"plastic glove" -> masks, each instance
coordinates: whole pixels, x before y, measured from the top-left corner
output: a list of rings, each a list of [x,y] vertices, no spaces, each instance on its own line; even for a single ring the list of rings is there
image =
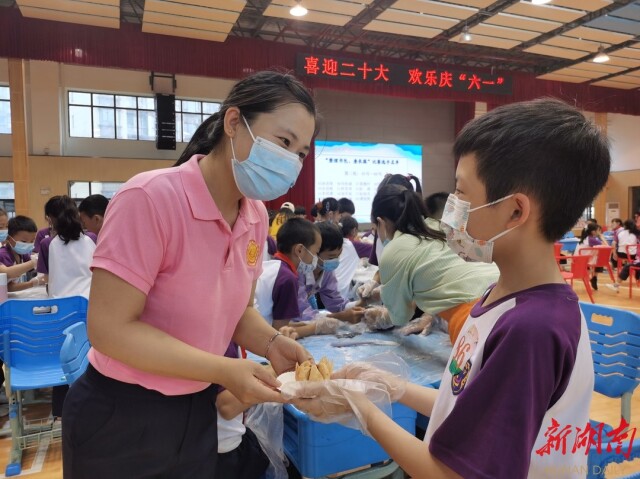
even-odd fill
[[[374,307],[367,308],[364,313],[364,320],[368,327],[373,330],[384,330],[393,327],[393,323],[391,321],[389,313],[387,308],[383,306],[372,306]]]
[[[378,288],[381,285],[376,281],[372,279],[367,281],[358,288],[357,291],[358,296],[364,299],[369,299],[374,289]]]
[[[337,318],[329,317],[325,315],[317,315],[314,319],[315,327],[316,325],[315,332],[316,335],[321,335],[334,334],[338,330],[341,325],[341,321]]]
[[[410,322],[398,330],[398,334],[406,336],[412,334],[417,334],[426,335],[430,334],[433,328],[435,317],[425,312],[423,315],[410,321]]]
[[[285,383],[281,388],[282,394],[286,400],[290,400],[299,409],[309,414],[313,420],[325,423],[337,422],[347,427],[357,429],[368,435],[366,420],[368,408],[376,406],[389,415],[391,414],[391,402],[388,394],[381,385],[364,381],[346,380],[319,381],[317,382],[307,381]]]
[[[369,358],[365,361],[358,361],[350,363],[332,374],[331,379],[353,379],[377,384],[383,387],[388,394],[392,402],[396,402],[404,395],[410,374],[409,368],[405,361],[396,354],[391,352],[386,352]]]

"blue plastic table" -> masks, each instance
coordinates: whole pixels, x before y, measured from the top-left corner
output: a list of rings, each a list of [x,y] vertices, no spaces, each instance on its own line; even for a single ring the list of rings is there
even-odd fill
[[[563,244],[561,250],[569,253],[573,253],[575,250],[577,246],[580,241],[578,238],[568,238],[558,241]]]

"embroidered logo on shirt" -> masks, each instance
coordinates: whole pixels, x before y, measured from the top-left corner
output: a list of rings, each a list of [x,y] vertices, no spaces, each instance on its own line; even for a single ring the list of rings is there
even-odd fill
[[[455,353],[449,365],[449,371],[452,376],[451,383],[452,393],[456,395],[460,394],[465,388],[472,365],[471,358],[477,346],[479,338],[479,334],[475,324],[467,330],[463,336],[457,340]]]
[[[260,253],[260,248],[256,241],[252,239],[248,244],[246,253],[247,263],[250,266],[256,266]]]

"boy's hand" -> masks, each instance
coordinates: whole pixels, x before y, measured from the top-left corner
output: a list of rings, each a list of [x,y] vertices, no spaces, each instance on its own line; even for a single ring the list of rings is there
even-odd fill
[[[402,398],[406,390],[407,382],[405,379],[398,377],[391,373],[378,368],[365,362],[359,361],[348,364],[332,374],[330,379],[354,379],[379,384],[386,390],[392,402],[397,401]]]
[[[353,307],[337,313],[333,313],[328,316],[353,324],[358,324],[363,318],[365,312],[365,308],[358,306]]]

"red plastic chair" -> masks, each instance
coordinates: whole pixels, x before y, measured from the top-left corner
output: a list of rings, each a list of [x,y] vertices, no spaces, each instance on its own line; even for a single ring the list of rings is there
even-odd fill
[[[634,282],[636,282],[639,287],[640,285],[640,280],[636,280],[636,272],[640,272],[640,266],[631,266],[629,270],[629,297],[631,300],[632,296],[632,291]]]
[[[591,258],[595,257],[596,259],[595,264],[590,264],[588,268],[604,268],[608,270],[610,277],[611,281],[615,283],[615,278],[613,273],[613,269],[610,263],[610,259],[613,248],[606,246],[601,246],[597,247],[586,247],[579,250],[580,255],[585,255]]]
[[[590,256],[575,255],[563,257],[571,262],[571,272],[561,272],[564,279],[570,281],[571,286],[573,287],[573,279],[582,280],[588,295],[592,303],[595,303],[592,295],[592,291],[588,269]]]
[[[562,245],[563,247],[562,243],[556,242],[554,244],[554,254],[558,267],[561,272],[563,271],[560,262],[560,260],[564,259],[564,256],[561,255]]]

